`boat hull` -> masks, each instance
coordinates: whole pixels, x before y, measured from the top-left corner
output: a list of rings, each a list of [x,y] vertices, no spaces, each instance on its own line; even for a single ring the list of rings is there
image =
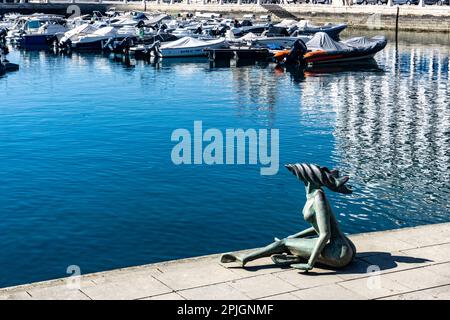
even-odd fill
[[[204,50],[209,49],[216,49],[223,48],[227,46],[224,40],[219,42],[209,43],[202,45],[198,45],[190,47],[186,46],[187,47],[159,47],[156,51],[156,55],[161,58],[185,57],[199,57],[206,56],[209,54]]]
[[[315,65],[320,64],[332,64],[349,62],[365,60],[373,59],[375,54],[376,53],[369,53],[371,54],[353,55],[347,55],[349,56],[341,55],[337,55],[323,56],[319,58],[306,59],[306,63]]]
[[[107,40],[97,40],[99,41],[87,42],[83,42],[73,43],[72,49],[77,50],[92,50],[101,51],[103,48],[103,43]]]
[[[55,35],[24,35],[19,39],[17,43],[19,47],[26,49],[45,48],[47,48],[56,37]]]
[[[204,50],[208,48],[206,45],[205,47],[192,48],[174,49],[170,48],[166,49],[159,49],[158,54],[159,57],[193,57],[206,56],[207,54]]]

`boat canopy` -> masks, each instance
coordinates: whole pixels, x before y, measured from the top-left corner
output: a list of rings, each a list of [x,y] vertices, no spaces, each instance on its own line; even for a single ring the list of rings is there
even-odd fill
[[[166,14],[159,14],[159,15],[151,17],[146,23],[148,25],[153,25],[159,23],[164,20],[167,19],[171,19],[171,17]]]
[[[385,36],[377,36],[372,38],[360,37],[352,38],[348,40],[339,42],[334,40],[325,33],[320,32],[315,34],[311,40],[306,43],[309,52],[307,52],[304,56],[308,62],[326,61],[338,61],[344,59],[361,59],[367,57],[371,57],[385,47],[387,43]]]
[[[300,22],[297,21],[292,19],[284,19],[280,23],[273,25],[276,27],[281,27],[288,28],[293,26]]]
[[[383,36],[377,36],[370,38],[370,39],[366,37],[356,37],[343,41],[346,45],[356,48],[363,48],[367,50],[376,48],[378,46],[383,43],[387,42],[386,38]]]
[[[117,30],[113,27],[105,27],[101,28],[92,33],[92,35],[99,36],[112,36],[116,34],[117,32]]]
[[[248,33],[243,36],[239,38],[239,40],[243,40],[246,41],[254,39],[258,37],[257,35],[251,32]]]
[[[341,52],[345,52],[354,50],[354,47],[348,45],[343,42],[339,42],[334,40],[327,34],[323,32],[317,32],[306,44],[307,48],[310,50],[336,51]]]
[[[66,32],[64,35],[65,38],[70,38],[78,34],[89,34],[94,32],[99,28],[97,28],[91,24],[86,23],[72,29]]]
[[[217,44],[223,42],[225,42],[225,39],[221,38],[208,41],[206,41],[190,37],[183,37],[183,38],[167,43],[162,44],[161,47],[162,49],[177,48],[187,48],[198,47],[208,45]]]

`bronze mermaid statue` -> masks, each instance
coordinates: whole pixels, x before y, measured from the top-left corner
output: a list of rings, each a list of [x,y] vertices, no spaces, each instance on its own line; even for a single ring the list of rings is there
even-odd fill
[[[339,228],[338,222],[332,211],[324,191],[321,187],[326,187],[332,191],[344,194],[352,193],[351,187],[345,185],[349,179],[347,175],[340,178],[338,170],[333,170],[313,164],[286,164],[287,169],[306,185],[306,201],[303,211],[303,218],[313,226],[283,239],[275,238],[275,242],[248,254],[224,254],[221,258],[222,263],[238,262],[243,268],[248,262],[265,257],[271,257],[274,264],[289,265],[294,268],[306,271],[310,270],[318,263],[333,268],[342,268],[350,264],[356,253],[356,249],[354,245]]]

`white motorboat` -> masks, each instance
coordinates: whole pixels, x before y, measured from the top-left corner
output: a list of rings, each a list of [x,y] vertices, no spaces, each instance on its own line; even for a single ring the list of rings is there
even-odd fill
[[[84,37],[95,32],[99,29],[95,24],[90,24],[86,23],[66,32],[60,41],[60,44],[64,44],[68,42],[69,41],[73,43],[79,41],[81,37]]]
[[[294,37],[286,36],[273,36],[269,37],[265,36],[259,36],[251,32],[239,38],[233,38],[232,33],[227,33],[228,36],[227,41],[239,45],[246,45],[254,47],[258,47],[269,48],[273,47],[276,48],[291,48],[295,41],[299,39],[306,43],[308,41],[313,37],[311,36],[303,35]]]
[[[0,29],[4,28],[5,29],[12,29],[18,19],[22,15],[14,13],[9,13],[11,14],[5,14],[3,18],[0,22]]]
[[[36,48],[34,47],[48,46],[55,37],[62,37],[67,30],[65,25],[65,21],[62,17],[58,16],[51,16],[41,15],[32,17],[25,23],[18,33],[17,42],[20,46],[29,49]]]
[[[197,39],[190,37],[185,37],[178,40],[165,43],[161,45],[157,48],[156,53],[159,57],[187,57],[206,56],[205,49],[214,49],[225,48],[229,47],[228,43],[226,42],[225,38],[221,38],[212,40],[203,40]]]
[[[111,38],[117,36],[117,29],[113,27],[103,27],[91,33],[79,37],[78,40],[72,41],[72,48],[79,50],[103,50],[103,44]]]

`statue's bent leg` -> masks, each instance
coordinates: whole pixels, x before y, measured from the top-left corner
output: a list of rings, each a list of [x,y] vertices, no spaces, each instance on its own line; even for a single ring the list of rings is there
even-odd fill
[[[296,263],[298,263],[302,261],[302,258],[299,257],[294,255],[280,254],[275,254],[271,256],[271,258],[274,263],[278,265],[290,265]]]
[[[286,245],[288,249],[292,254],[305,259],[309,259],[314,248],[317,240],[316,238],[293,238],[291,239],[287,239],[286,241]]]
[[[225,263],[239,261],[243,267],[247,262],[249,262],[261,258],[265,257],[269,257],[274,254],[290,253],[285,244],[287,240],[283,239],[284,240],[279,240],[267,246],[257,250],[248,254],[238,255],[228,254],[222,255],[221,262]]]

